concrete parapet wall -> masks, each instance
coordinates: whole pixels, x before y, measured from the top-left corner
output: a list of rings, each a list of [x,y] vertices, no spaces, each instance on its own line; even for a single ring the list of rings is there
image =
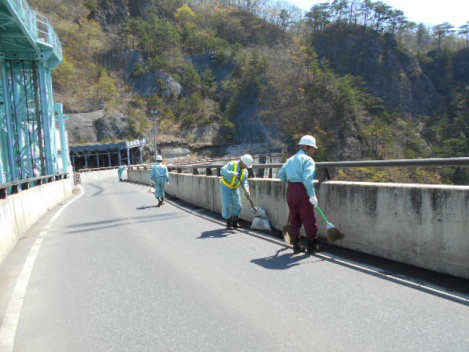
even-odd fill
[[[80,179],[82,184],[89,183],[98,182],[107,179],[113,179],[118,180],[118,173],[117,169],[111,169],[109,170],[92,171],[88,172],[80,172]],[[123,175],[123,180],[127,179],[127,170],[124,170]]]
[[[320,206],[332,223],[348,236],[342,240],[334,242],[339,246],[431,270],[469,279],[469,187],[465,186],[371,183],[327,181],[317,186],[317,192]],[[221,209],[219,183],[219,177],[184,174],[179,174],[172,172],[170,185],[167,192],[171,195],[195,205],[220,213]],[[277,179],[249,179],[253,200],[255,204],[265,209],[274,228],[280,230],[287,223],[288,209],[286,202],[286,185]],[[150,170],[129,170],[129,182],[149,184]],[[243,195],[243,210],[241,216],[244,220],[252,221],[247,200]],[[319,235],[325,235],[325,223],[318,213],[317,217],[320,228]]]
[[[17,194],[11,195],[6,200],[0,200],[0,264],[18,241],[34,223],[51,209],[64,200],[72,195],[73,183],[73,179],[64,179],[66,180],[57,181],[30,188]]]

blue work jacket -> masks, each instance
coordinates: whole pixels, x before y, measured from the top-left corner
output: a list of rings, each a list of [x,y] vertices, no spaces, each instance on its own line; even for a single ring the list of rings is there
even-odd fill
[[[152,167],[151,172],[150,179],[154,181],[155,183],[158,182],[164,182],[169,183],[170,181],[170,175],[166,165],[162,164],[163,163],[158,163]]]
[[[284,182],[300,182],[304,184],[306,188],[307,192],[310,197],[315,195],[314,183],[315,165],[314,160],[309,156],[308,156],[304,150],[301,150],[287,160],[278,173],[278,177]]]

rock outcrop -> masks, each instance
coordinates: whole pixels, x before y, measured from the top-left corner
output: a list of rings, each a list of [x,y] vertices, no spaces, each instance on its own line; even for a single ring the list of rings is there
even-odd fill
[[[422,70],[417,59],[402,48],[392,35],[388,34],[383,35],[373,30],[368,30],[364,27],[335,25],[323,31],[314,34],[312,44],[321,60],[326,61],[333,70],[341,75],[349,74],[362,77],[367,84],[368,91],[377,97],[381,98],[387,111],[400,113],[408,117],[422,115],[430,115],[443,112],[445,108],[443,97],[437,91],[433,83]]]

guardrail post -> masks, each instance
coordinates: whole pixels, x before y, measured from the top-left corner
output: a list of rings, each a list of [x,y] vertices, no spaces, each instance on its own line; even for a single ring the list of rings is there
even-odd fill
[[[218,170],[216,172],[217,176],[219,176],[220,178],[221,174],[221,168],[219,167],[215,170]]]
[[[329,180],[331,179],[330,174],[327,168],[319,168],[318,171],[318,181],[320,182],[324,181]]]

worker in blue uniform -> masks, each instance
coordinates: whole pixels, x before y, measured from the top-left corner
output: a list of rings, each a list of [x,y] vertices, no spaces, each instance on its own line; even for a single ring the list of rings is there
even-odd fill
[[[169,185],[170,181],[170,175],[168,170],[166,166],[162,163],[163,159],[161,155],[156,156],[156,164],[152,167],[150,177],[151,181],[153,181],[155,189],[155,197],[158,201],[158,206],[163,205],[165,197],[165,187]]]
[[[290,212],[290,217],[291,237],[293,244],[293,250],[296,255],[302,250],[299,244],[300,230],[301,226],[304,226],[307,238],[307,253],[313,253],[317,248],[317,243],[316,236],[318,228],[314,210],[318,203],[314,186],[315,163],[312,157],[314,153],[317,149],[316,140],[313,136],[305,135],[299,140],[299,150],[296,154],[289,158],[279,171],[278,176],[282,181],[288,183],[287,190],[287,201]]]
[[[238,228],[239,226],[238,220],[242,209],[242,203],[239,188],[240,186],[244,187],[248,196],[250,195],[248,180],[248,169],[252,169],[253,159],[251,155],[247,154],[241,157],[240,160],[230,162],[221,168],[220,190],[222,207],[222,216],[226,221],[226,225],[227,229]]]
[[[124,165],[120,165],[118,169],[118,173],[119,181],[123,181],[123,173],[125,169],[126,171],[126,164],[122,164]]]

